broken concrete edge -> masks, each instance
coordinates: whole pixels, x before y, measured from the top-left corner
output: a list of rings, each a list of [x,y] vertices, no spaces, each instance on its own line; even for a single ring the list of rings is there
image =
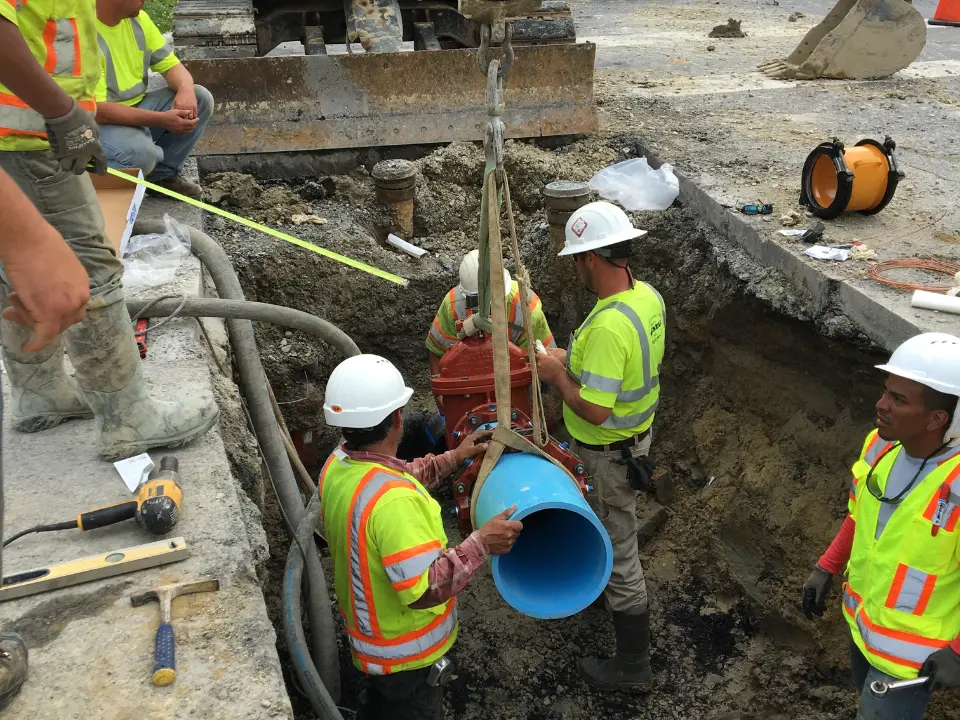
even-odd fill
[[[825,317],[839,313],[847,317],[870,342],[891,351],[908,338],[925,330],[895,310],[877,301],[847,281],[828,277],[825,273],[788,250],[764,237],[758,229],[720,203],[688,176],[674,166],[673,171],[680,183],[679,200],[710,225],[725,239],[744,251],[749,257],[765,266],[778,272],[798,291],[803,295],[809,314],[789,312],[799,319],[812,321],[819,326]],[[664,162],[648,146],[640,145],[638,154],[646,156],[652,167],[659,168]],[[753,278],[741,277],[744,281]]]

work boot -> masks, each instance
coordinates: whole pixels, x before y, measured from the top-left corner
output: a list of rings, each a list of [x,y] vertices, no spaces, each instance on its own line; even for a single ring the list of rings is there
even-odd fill
[[[2,632],[0,636],[0,712],[4,709],[18,693],[28,674],[28,653],[25,643],[19,634],[12,632]]]
[[[403,37],[402,19],[398,0],[347,0],[347,16],[348,42],[359,41],[366,52],[377,53],[398,52],[401,48]]]
[[[202,187],[198,184],[186,178],[180,174],[177,174],[172,177],[157,181],[154,184],[176,193],[195,199],[200,199],[202,195]]]
[[[31,335],[31,330],[6,319],[0,319],[0,335],[2,339],[4,363],[11,387],[13,427],[21,432],[30,433],[43,431],[73,418],[90,418],[94,415],[83,399],[73,379],[66,374],[63,361],[64,345],[61,337],[40,352],[32,353],[22,352],[21,347]]]
[[[611,658],[602,660],[593,658],[581,659],[579,663],[581,674],[588,683],[600,689],[609,691],[616,690],[633,693],[648,693],[652,686],[652,676],[649,655],[650,636],[649,613],[646,609],[640,611],[633,609],[626,612],[613,612],[616,642],[616,654]]]
[[[153,400],[146,390],[141,372],[140,359],[131,322],[124,303],[120,301],[99,309],[89,310],[82,322],[67,329],[64,334],[69,356],[75,368],[77,381],[100,426],[99,451],[106,460],[116,460],[140,454],[152,448],[171,448],[183,445],[203,435],[218,422],[219,410],[212,397],[187,397],[174,402]]]

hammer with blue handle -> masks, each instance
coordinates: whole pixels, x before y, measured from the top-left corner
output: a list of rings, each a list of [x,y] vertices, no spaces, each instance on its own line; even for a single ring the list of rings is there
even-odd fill
[[[164,585],[147,592],[131,597],[131,603],[135,608],[155,600],[159,601],[161,616],[155,642],[155,661],[152,678],[153,684],[157,686],[167,686],[173,683],[176,678],[174,635],[171,619],[171,608],[173,599],[181,595],[217,591],[219,587],[219,581],[215,579],[208,579],[202,581]]]

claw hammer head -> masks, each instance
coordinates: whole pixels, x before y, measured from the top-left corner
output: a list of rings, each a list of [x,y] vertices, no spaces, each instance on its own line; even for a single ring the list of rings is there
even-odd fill
[[[216,591],[219,590],[219,581],[215,579],[207,579],[201,581],[163,585],[144,593],[132,596],[131,601],[132,606],[138,607],[155,600],[159,602],[161,614],[161,623],[169,623],[171,619],[171,607],[173,599],[182,595]]]

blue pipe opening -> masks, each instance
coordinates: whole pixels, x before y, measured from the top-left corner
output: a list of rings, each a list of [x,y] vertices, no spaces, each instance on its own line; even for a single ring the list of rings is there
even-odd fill
[[[511,518],[523,522],[524,527],[510,553],[492,558],[492,567],[495,583],[505,601],[522,614],[543,619],[567,617],[585,609],[603,592],[612,571],[612,546],[606,532],[573,481],[561,470],[545,459],[525,453],[511,453],[503,456],[487,478],[477,497],[476,519],[479,526],[494,515],[516,504],[518,509]]]

